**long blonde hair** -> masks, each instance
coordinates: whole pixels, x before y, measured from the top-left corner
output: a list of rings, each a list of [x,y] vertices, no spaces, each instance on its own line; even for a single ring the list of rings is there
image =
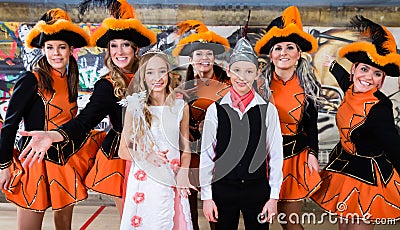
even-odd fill
[[[167,56],[162,53],[151,52],[143,55],[140,59],[139,63],[139,67],[135,75],[133,86],[133,93],[138,93],[146,90],[146,100],[144,104],[143,113],[145,116],[146,124],[134,118],[133,123],[133,127],[138,126],[140,131],[136,138],[140,138],[146,135],[144,125],[146,125],[150,129],[152,121],[152,115],[149,108],[151,104],[152,99],[150,94],[149,89],[145,81],[145,75],[148,61],[154,57],[158,57],[162,59],[166,63],[167,67],[168,80],[166,88],[167,98],[165,104],[168,105],[173,105],[175,101],[176,96],[173,89],[173,76],[171,72],[171,64]]]
[[[106,66],[109,70],[111,79],[114,83],[114,95],[118,98],[120,99],[125,98],[127,91],[127,86],[126,82],[130,82],[129,81],[127,77],[124,73],[118,66],[113,63],[111,56],[109,46],[110,48],[110,41],[107,46],[108,48],[106,52],[104,62]],[[137,71],[139,59],[137,55],[135,53],[134,57],[134,61],[132,66],[131,73],[135,73]],[[134,50],[138,49],[136,45],[131,41],[129,41],[129,43]]]

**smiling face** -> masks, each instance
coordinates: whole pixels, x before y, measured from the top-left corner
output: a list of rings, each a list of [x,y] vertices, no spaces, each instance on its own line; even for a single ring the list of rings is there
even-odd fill
[[[151,93],[162,92],[166,92],[166,88],[168,85],[168,67],[165,61],[161,58],[157,56],[153,56],[147,63],[145,69],[145,81],[147,86]]]
[[[192,56],[193,57],[189,57],[189,61],[193,63],[195,69],[198,73],[202,75],[206,75],[211,72],[213,71],[213,67],[215,60],[214,52],[212,50],[200,49],[198,50],[193,51]]]
[[[130,41],[122,39],[114,39],[110,41],[109,46],[109,53],[112,59],[112,62],[117,66],[124,72],[129,73],[133,70],[132,69],[135,59],[134,59],[136,51],[137,50],[135,46]]]
[[[284,70],[295,69],[296,63],[299,59],[301,55],[301,52],[294,42],[281,42],[276,44],[272,47],[272,48],[270,52],[270,57],[276,69]]]
[[[353,73],[354,91],[355,92],[366,92],[372,89],[377,88],[381,88],[382,86],[385,75],[385,73],[381,70],[372,66],[362,63],[356,63],[352,65],[351,73],[352,72]]]
[[[252,89],[253,83],[258,77],[256,65],[253,63],[245,61],[237,61],[239,62],[234,62],[229,68],[227,72],[227,73],[230,78],[232,85],[232,86],[237,93],[242,96],[246,94]]]
[[[42,48],[43,53],[46,57],[47,60],[51,67],[56,70],[63,74],[64,74],[66,70],[66,66],[68,65],[69,61],[69,57],[71,54],[73,47],[70,47],[65,41],[57,40],[51,40],[45,42],[43,47]]]

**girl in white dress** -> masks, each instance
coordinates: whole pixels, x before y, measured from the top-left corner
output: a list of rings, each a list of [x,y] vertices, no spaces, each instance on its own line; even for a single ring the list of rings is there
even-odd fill
[[[175,98],[171,84],[172,80],[170,65],[166,55],[160,52],[148,52],[141,57],[138,73],[135,74],[133,95],[127,97],[127,107],[124,126],[120,148],[120,157],[129,160],[133,160],[132,166],[128,175],[128,180],[126,197],[120,229],[170,230],[175,229],[183,230],[192,229],[189,204],[187,196],[190,192],[189,188],[194,188],[188,181],[188,169],[190,161],[190,152],[188,139],[189,133],[189,113],[187,105],[183,100]]]

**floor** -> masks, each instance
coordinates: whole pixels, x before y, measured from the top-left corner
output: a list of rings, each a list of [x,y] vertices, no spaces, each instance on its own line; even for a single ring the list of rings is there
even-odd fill
[[[89,199],[77,205],[74,210],[72,229],[87,230],[91,229],[96,230],[111,230],[119,228],[119,216],[115,207],[109,198],[96,194],[91,194]],[[0,217],[1,229],[8,230],[17,229],[16,210],[16,206],[0,199]],[[305,213],[312,213],[316,215],[315,223],[304,224],[304,229],[317,230],[317,229],[330,230],[337,229],[337,224],[330,223],[329,219],[325,217],[325,221],[323,223],[319,223],[318,215],[319,217],[323,212],[310,202],[305,202],[304,207]],[[46,212],[43,226],[43,230],[53,230],[52,211]],[[389,224],[376,226],[375,230],[392,230],[399,229],[400,223],[395,224]],[[209,229],[208,224],[203,215],[201,210],[199,210],[199,219],[200,229]],[[275,221],[270,228],[272,230],[277,230],[281,229],[279,224]],[[242,230],[244,229],[242,220],[240,220],[239,227],[238,229]],[[305,223],[310,222],[306,219]]]

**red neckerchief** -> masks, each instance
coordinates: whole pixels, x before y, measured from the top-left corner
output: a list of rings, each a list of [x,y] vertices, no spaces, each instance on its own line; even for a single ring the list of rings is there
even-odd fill
[[[230,91],[230,97],[232,101],[232,106],[235,108],[237,108],[243,113],[248,104],[251,102],[254,97],[254,90],[253,88],[246,94],[242,96],[240,96],[231,86]]]

